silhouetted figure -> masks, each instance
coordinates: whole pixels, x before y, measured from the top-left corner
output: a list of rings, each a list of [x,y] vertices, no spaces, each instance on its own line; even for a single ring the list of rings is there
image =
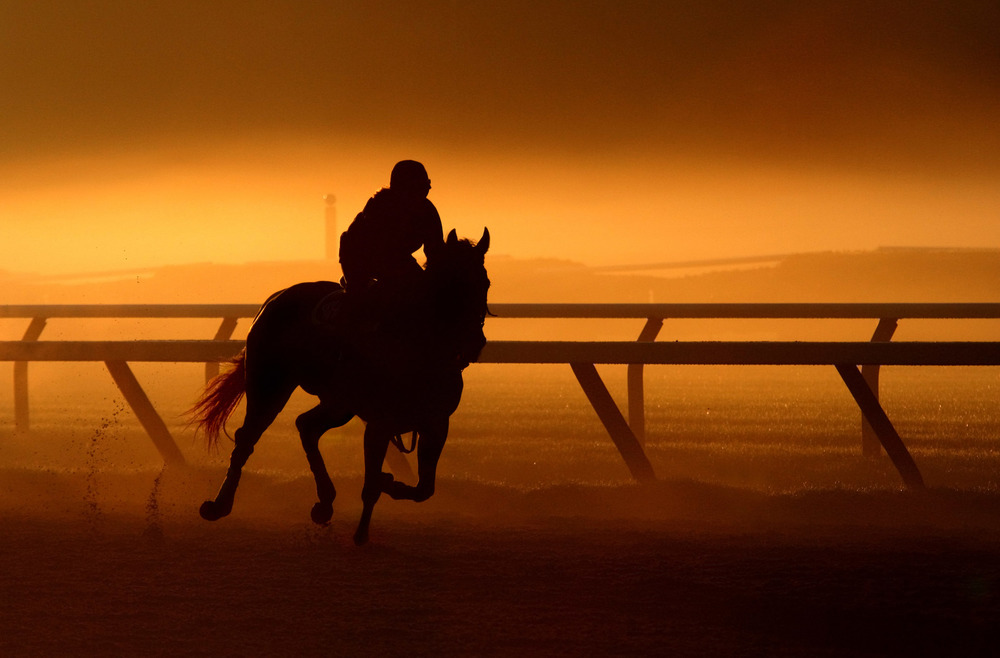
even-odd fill
[[[245,394],[246,414],[242,426],[236,430],[229,469],[216,498],[201,505],[202,518],[213,521],[230,514],[243,468],[263,432],[269,427],[297,387],[319,398],[319,404],[295,420],[316,485],[319,500],[312,509],[312,519],[320,524],[330,521],[336,492],[318,448],[318,440],[327,429],[342,426],[356,415],[365,421],[363,511],[354,541],[366,542],[373,507],[383,492],[396,499],[425,500],[433,494],[438,461],[448,433],[449,419],[459,404],[463,387],[462,370],[477,359],[486,342],[484,331],[489,283],[483,259],[490,243],[486,229],[478,243],[458,239],[453,229],[439,247],[429,251],[419,290],[403,325],[360,332],[349,327],[330,332],[328,322],[346,325],[365,321],[363,317],[335,309],[351,298],[334,282],[301,283],[272,295],[263,305],[247,335],[246,346],[229,371],[212,380],[193,410],[194,420],[214,442]],[[386,452],[395,437],[408,432],[417,432],[418,484],[405,485],[381,470]],[[377,265],[388,267],[404,260],[398,250]],[[361,275],[380,277],[385,270],[366,269]],[[398,248],[411,260],[410,241]],[[329,314],[316,312],[325,305],[334,307]]]
[[[422,247],[428,260],[435,249],[439,249],[443,243],[443,230],[438,212],[427,196],[431,188],[430,180],[423,165],[413,160],[403,160],[395,165],[390,176],[390,187],[379,190],[368,202],[341,237],[340,260],[347,291],[353,296],[366,295],[379,314],[405,307],[417,295],[423,271],[412,254]],[[369,290],[373,282],[379,282],[375,290]]]

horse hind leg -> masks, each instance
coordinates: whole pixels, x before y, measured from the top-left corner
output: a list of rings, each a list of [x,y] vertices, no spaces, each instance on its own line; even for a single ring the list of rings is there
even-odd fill
[[[204,502],[199,511],[203,519],[213,521],[226,516],[231,512],[243,469],[263,432],[271,425],[286,403],[295,387],[291,385],[282,385],[272,384],[264,388],[251,387],[248,382],[246,416],[243,424],[234,434],[235,446],[231,454],[230,465],[225,479],[215,499]]]
[[[323,525],[329,523],[333,513],[333,505],[336,495],[336,491],[318,447],[319,439],[327,430],[345,425],[355,414],[345,411],[339,411],[321,403],[316,407],[300,415],[295,422],[308,462],[316,483],[318,501],[311,510],[311,518],[317,524]]]
[[[229,515],[232,509],[235,497],[235,493],[240,481],[243,467],[252,453],[256,443],[263,431],[254,432],[245,424],[235,432],[235,446],[231,454],[230,465],[225,479],[214,500],[206,500],[201,506],[199,512],[203,519],[213,521]]]

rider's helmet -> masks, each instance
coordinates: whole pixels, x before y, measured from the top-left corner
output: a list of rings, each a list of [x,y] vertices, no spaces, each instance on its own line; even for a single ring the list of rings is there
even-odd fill
[[[399,192],[419,195],[425,197],[431,188],[429,177],[423,165],[419,162],[411,160],[404,160],[399,162],[393,167],[390,177],[390,189]]]

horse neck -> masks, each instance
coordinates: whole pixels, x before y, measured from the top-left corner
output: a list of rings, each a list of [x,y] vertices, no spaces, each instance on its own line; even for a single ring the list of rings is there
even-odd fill
[[[476,278],[485,273],[470,271],[466,275],[471,285],[453,285],[454,280],[437,281],[428,286],[428,299],[429,323],[432,335],[429,339],[439,351],[451,359],[457,354],[464,356],[475,349],[475,354],[470,356],[470,360],[474,360],[485,341],[482,331],[482,324],[486,308],[486,300],[475,298],[457,298],[452,296],[457,291],[463,295],[479,295]]]

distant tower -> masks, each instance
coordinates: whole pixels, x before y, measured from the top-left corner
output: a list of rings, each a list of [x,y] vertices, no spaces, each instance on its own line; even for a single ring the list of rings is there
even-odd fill
[[[324,194],[325,208],[325,259],[333,261],[337,261],[339,248],[339,236],[337,232],[336,219],[336,197],[332,194]]]

